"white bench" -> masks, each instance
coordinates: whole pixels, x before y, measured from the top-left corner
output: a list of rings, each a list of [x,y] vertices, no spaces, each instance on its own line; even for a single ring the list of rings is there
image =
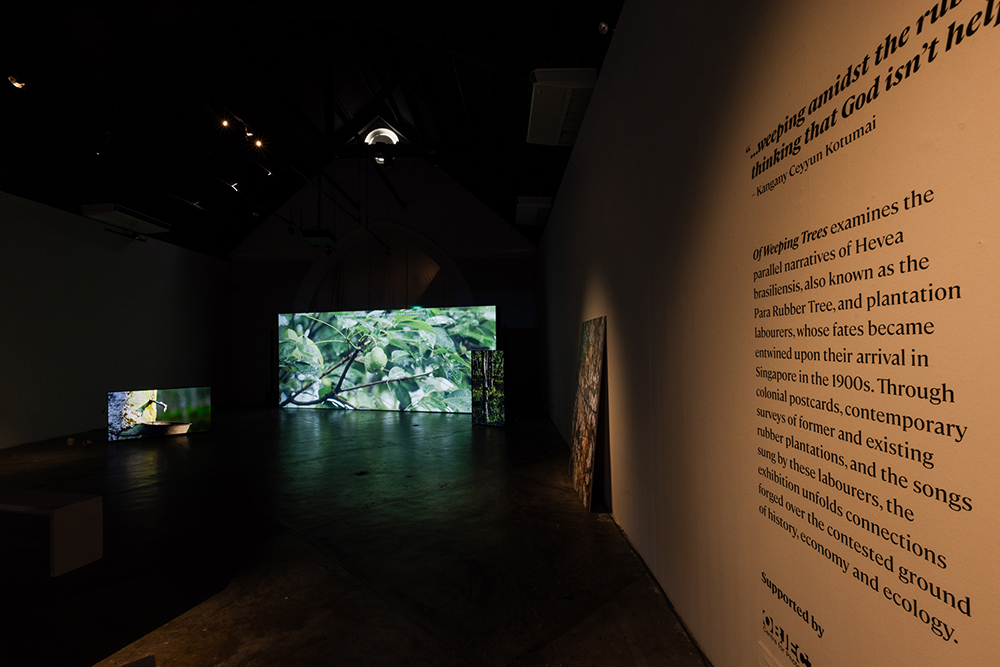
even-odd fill
[[[50,575],[55,577],[100,559],[103,555],[103,516],[101,496],[34,490],[0,490],[0,511],[7,512],[48,516],[50,520]]]

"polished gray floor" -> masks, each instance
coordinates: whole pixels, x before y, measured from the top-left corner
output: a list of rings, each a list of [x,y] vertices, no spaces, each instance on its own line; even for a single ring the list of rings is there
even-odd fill
[[[243,410],[216,413],[212,432],[152,440],[67,446],[65,438],[0,451],[0,488],[33,488],[96,494],[104,496],[105,558],[54,580],[47,577],[47,524],[39,517],[0,514],[0,578],[4,599],[0,619],[5,636],[0,665],[120,666],[154,655],[157,666],[248,665],[664,665],[688,667],[707,665],[674,616],[666,599],[609,515],[586,512],[568,483],[568,449],[548,422],[520,422],[502,429],[471,426],[469,415]]]

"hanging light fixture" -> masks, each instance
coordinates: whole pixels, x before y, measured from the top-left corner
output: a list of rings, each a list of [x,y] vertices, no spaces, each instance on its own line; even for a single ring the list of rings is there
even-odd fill
[[[368,133],[364,140],[367,145],[372,146],[378,144],[395,145],[400,141],[398,136],[392,129],[382,127],[375,129]],[[375,163],[381,166],[392,163],[392,159],[386,157],[380,153],[376,153],[374,157]]]
[[[389,144],[394,145],[399,142],[399,137],[394,131],[388,128],[376,128],[367,135],[364,140],[367,145],[380,144]]]

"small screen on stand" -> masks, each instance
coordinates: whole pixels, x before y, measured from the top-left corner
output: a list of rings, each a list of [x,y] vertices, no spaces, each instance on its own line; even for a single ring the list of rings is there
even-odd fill
[[[211,426],[211,387],[194,387],[190,388],[155,389],[108,392],[108,439],[113,440],[169,435],[176,435],[192,432],[209,430]]]

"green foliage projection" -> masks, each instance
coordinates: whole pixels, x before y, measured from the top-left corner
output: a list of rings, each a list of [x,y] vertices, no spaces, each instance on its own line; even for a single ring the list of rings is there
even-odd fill
[[[344,409],[399,410],[471,413],[471,351],[496,348],[496,309],[492,305],[466,308],[436,308],[390,311],[279,314],[279,386],[281,407],[324,407]]]

